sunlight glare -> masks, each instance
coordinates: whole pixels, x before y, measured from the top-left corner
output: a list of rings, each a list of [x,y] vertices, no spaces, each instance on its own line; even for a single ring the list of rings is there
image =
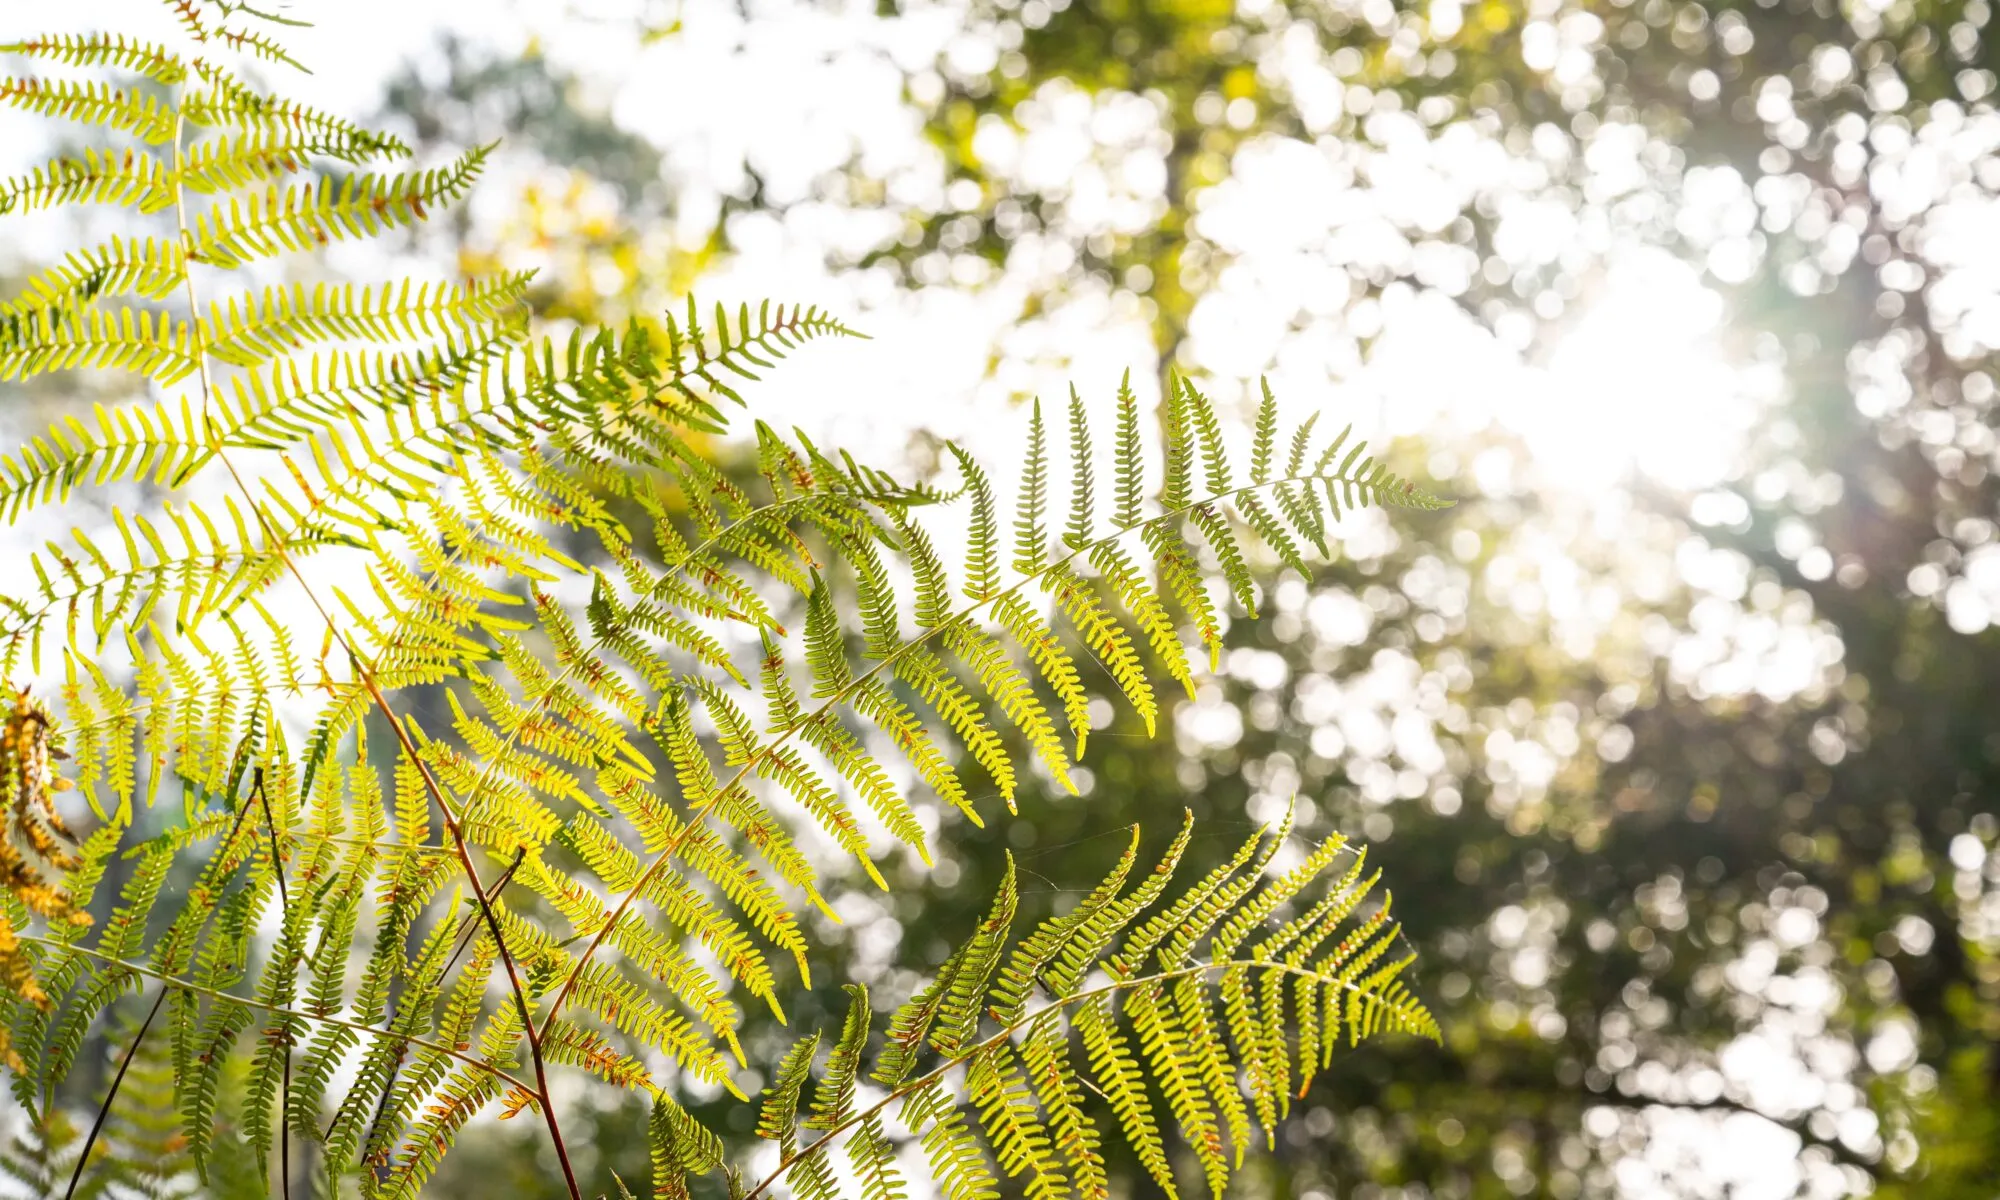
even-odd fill
[[[1572,329],[1560,337],[1539,380],[1531,384],[1513,421],[1537,462],[1556,478],[1577,487],[1610,487],[1635,470],[1668,487],[1693,490],[1730,478],[1739,449],[1764,408],[1749,392],[1742,372],[1725,359],[1716,337],[1723,313],[1722,297],[1702,285],[1696,269],[1664,252],[1648,251],[1616,263],[1608,272],[1597,295],[1584,300]]]

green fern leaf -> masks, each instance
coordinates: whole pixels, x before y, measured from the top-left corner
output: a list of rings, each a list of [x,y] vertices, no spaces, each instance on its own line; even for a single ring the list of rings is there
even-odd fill
[[[1122,528],[1136,525],[1140,519],[1140,505],[1144,476],[1140,445],[1136,399],[1130,388],[1129,370],[1121,382],[1117,398],[1117,418],[1115,456],[1116,490],[1115,522]]]
[[[302,251],[332,242],[374,235],[396,227],[413,224],[463,195],[482,169],[493,148],[489,146],[470,151],[445,168],[393,176],[361,175],[286,188],[274,188],[229,202],[197,217],[189,234],[188,258],[210,265],[231,268],[288,251]]]
[[[1174,1195],[1174,1172],[1155,1104],[1156,1091],[1201,1167],[1209,1192],[1221,1197],[1248,1149],[1252,1115],[1269,1130],[1280,1114],[1295,1048],[1302,1080],[1327,1064],[1337,1028],[1351,1040],[1391,1029],[1435,1038],[1436,1025],[1397,980],[1408,959],[1390,954],[1396,932],[1384,908],[1354,925],[1345,923],[1372,887],[1353,866],[1301,914],[1280,918],[1303,892],[1325,881],[1346,848],[1338,839],[1322,844],[1281,877],[1264,875],[1288,827],[1253,835],[1232,858],[1135,927],[1134,922],[1162,898],[1191,834],[1186,824],[1158,867],[1127,889],[1138,840],[1075,910],[1044,922],[1007,951],[1017,898],[1011,864],[988,917],[892,1019],[872,1076],[889,1094],[864,1105],[853,1083],[867,1039],[865,993],[858,990],[837,1048],[817,1088],[810,1127],[826,1135],[801,1148],[793,1132],[798,1098],[811,1070],[817,1038],[801,1043],[783,1060],[759,1132],[780,1142],[781,1162],[747,1197],[759,1197],[781,1176],[803,1194],[831,1194],[825,1155],[843,1137],[857,1169],[882,1160],[878,1114],[891,1102],[920,1140],[946,1195],[991,1196],[996,1190],[985,1152],[1035,1197],[1108,1196],[1105,1136],[1083,1106],[1086,1086],[1110,1104],[1119,1136],[1160,1188]],[[964,1071],[965,1095],[955,1099],[941,1081],[953,1070]],[[1030,1013],[1025,1004],[1039,982],[1050,1002]],[[868,1195],[893,1195],[894,1180],[885,1175]],[[1084,977],[1102,967],[1110,984],[1085,987]],[[1266,934],[1246,955],[1241,947],[1260,928]],[[1072,1058],[1071,1036],[1081,1040],[1082,1063]],[[926,1047],[937,1066],[919,1074]],[[977,1113],[977,1135],[958,1110]],[[1123,932],[1119,953],[1104,956]]]
[[[44,311],[0,319],[0,381],[27,378],[52,371],[78,369],[116,369],[147,375],[165,384],[177,383],[199,368],[198,346],[188,325],[163,314],[124,306],[109,310],[93,309],[86,312]]]
[[[0,45],[0,53],[47,59],[78,68],[108,68],[141,74],[164,87],[173,87],[186,77],[186,69],[181,59],[165,47],[117,33],[100,34],[45,34],[24,40]]]
[[[100,245],[69,253],[62,262],[31,276],[18,298],[0,306],[0,316],[25,320],[37,316],[46,324],[54,321],[58,315],[97,298],[130,292],[151,300],[161,300],[181,284],[186,266],[178,243],[158,238],[126,238],[114,236]]]
[[[143,213],[154,213],[173,204],[174,196],[166,166],[155,156],[134,149],[102,153],[86,147],[79,156],[54,159],[23,174],[0,180],[0,215],[29,212],[45,208],[82,204],[103,204],[132,207]]]
[[[1034,576],[1046,568],[1048,537],[1045,526],[1048,501],[1048,461],[1046,435],[1039,398],[1034,402],[1029,428],[1029,437],[1018,501],[1018,513],[1015,523],[1016,548],[1014,560],[1015,568],[1025,575]]]
[[[1073,549],[1082,549],[1090,543],[1095,529],[1094,506],[1094,479],[1096,463],[1090,437],[1089,425],[1083,402],[1072,387],[1069,410],[1072,474],[1069,521],[1064,534],[1064,544]]]
[[[97,83],[27,79],[0,79],[0,103],[40,115],[74,121],[129,133],[150,145],[164,143],[174,135],[174,110],[142,91],[124,91]]]
[[[672,1099],[661,1094],[654,1102],[648,1137],[656,1200],[680,1200],[688,1195],[683,1182],[687,1175],[705,1175],[720,1166],[723,1160],[723,1145],[716,1135],[698,1123]]]
[[[267,291],[260,297],[211,306],[209,315],[198,323],[201,340],[218,359],[237,366],[254,367],[313,342],[338,341],[388,342],[447,336],[471,327],[483,326],[510,318],[518,309],[530,277],[522,272],[464,286],[387,284],[374,289],[333,288],[321,283],[309,290],[302,284]]]

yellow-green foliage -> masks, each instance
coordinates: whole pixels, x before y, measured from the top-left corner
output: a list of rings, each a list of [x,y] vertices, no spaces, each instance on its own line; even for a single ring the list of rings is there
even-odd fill
[[[952,446],[953,480],[917,486],[757,421],[753,481],[720,465],[741,387],[806,341],[851,332],[820,310],[764,303],[552,337],[528,326],[521,276],[448,283],[244,285],[245,265],[424,220],[472,186],[487,149],[432,168],[375,169],[410,155],[398,141],[253,88],[218,62],[235,52],[290,62],[248,9],[171,0],[188,44],[155,47],[115,35],[41,38],[0,48],[33,73],[0,83],[0,103],[93,128],[109,142],[0,184],[0,208],[89,203],[130,209],[130,228],[47,267],[0,308],[0,380],[80,367],[136,372],[154,397],[63,419],[0,461],[0,514],[51,533],[0,595],[0,672],[57,684],[77,788],[99,819],[67,874],[76,907],[89,906],[114,857],[128,860],[94,930],[10,903],[1,1020],[19,1054],[13,1094],[39,1120],[108,1006],[134,990],[165,996],[157,1024],[188,1155],[211,1176],[240,1143],[265,1162],[308,1140],[328,1172],[372,1195],[415,1195],[473,1114],[535,1112],[561,1144],[548,1079],[566,1069],[653,1094],[660,1194],[726,1158],[659,1085],[652,1064],[732,1089],[745,1001],[780,1009],[790,967],[811,983],[799,913],[843,877],[816,869],[798,835],[815,825],[880,887],[879,858],[900,843],[928,862],[926,803],[982,821],[966,771],[982,772],[1010,810],[1029,770],[1065,786],[1090,729],[1089,658],[1150,730],[1161,679],[1194,689],[1186,628],[1214,659],[1223,627],[1210,579],[1255,606],[1253,538],[1302,570],[1348,507],[1438,503],[1309,418],[1287,436],[1268,391],[1249,434],[1248,475],[1232,468],[1224,419],[1185,378],[1167,396],[1162,471],[1148,484],[1133,393],[1117,395],[1110,512],[1095,505],[1093,424],[1080,397],[1067,406],[1069,488],[1037,406],[1016,511],[1004,514],[977,458]],[[1163,1183],[1167,1118],[1187,1136],[1212,1185],[1343,1037],[1431,1025],[1400,985],[1383,914],[1330,939],[1368,889],[1350,872],[1312,907],[1290,907],[1339,849],[1268,881],[1269,840],[1148,917],[1173,863],[1121,894],[1128,859],[1089,904],[1008,949],[1013,893],[893,1029],[874,1069],[956,1196],[981,1194],[990,1167],[1030,1176],[1032,1195],[1103,1194],[1094,1146],[1122,1136]],[[879,1109],[857,1099],[869,1011],[861,994],[813,1093],[809,1126],[841,1138],[869,1195],[896,1192]],[[814,1066],[811,1048],[788,1057],[765,1118],[803,1195],[831,1188],[820,1142],[799,1146],[790,1113]],[[150,839],[129,834],[137,808],[178,796],[181,814]],[[1097,1129],[1082,1110],[1086,1085],[1110,1099],[1119,1128]],[[413,717],[416,688],[440,691],[429,726]],[[938,523],[966,533],[948,562]]]
[[[868,1076],[884,1093],[864,1105],[855,1092],[872,1027],[867,988],[851,986],[848,1017],[815,1086],[803,1128],[822,1136],[800,1139],[799,1103],[821,1039],[809,1034],[784,1057],[763,1105],[758,1134],[779,1144],[780,1163],[744,1195],[760,1196],[780,1180],[805,1200],[833,1200],[832,1151],[841,1145],[868,1200],[906,1194],[884,1119],[892,1115],[923,1147],[932,1178],[950,1198],[996,1196],[994,1166],[1039,1198],[1110,1196],[1102,1149],[1107,1136],[1123,1137],[1167,1196],[1177,1194],[1161,1131],[1169,1119],[1178,1127],[1218,1197],[1260,1130],[1264,1140],[1338,1047],[1387,1030],[1437,1038],[1435,1022],[1397,979],[1412,959],[1400,949],[1386,901],[1356,920],[1378,880],[1340,838],[1325,841],[1282,875],[1266,873],[1288,830],[1260,831],[1228,862],[1169,900],[1167,891],[1192,829],[1186,823],[1162,860],[1128,889],[1138,837],[1107,877],[1074,908],[1013,939],[1018,898],[1011,859],[988,919],[946,960],[933,981],[894,1013]],[[1086,1087],[1110,1103],[1117,1129],[1103,1130],[1083,1105]],[[710,1167],[681,1158],[679,1171],[701,1175]]]

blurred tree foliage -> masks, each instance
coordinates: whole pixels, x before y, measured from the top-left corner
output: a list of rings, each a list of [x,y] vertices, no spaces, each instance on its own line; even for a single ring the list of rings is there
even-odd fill
[[[948,277],[952,255],[1004,264],[1027,241],[1067,243],[1073,264],[1045,276],[1026,317],[1094,288],[1142,296],[1165,362],[1201,365],[1187,345],[1190,318],[1227,263],[1197,218],[1248,146],[1284,138],[1339,154],[1403,131],[1378,115],[1411,114],[1434,145],[1467,126],[1548,168],[1538,196],[1580,211],[1594,190],[1592,150],[1614,129],[1644,131],[1664,204],[1641,228],[1649,240],[1706,264],[1730,311],[1730,344],[1776,348],[1790,400],[1762,434],[1761,474],[1732,482],[1741,518],[1697,527],[1683,495],[1641,493],[1610,529],[1517,495],[1472,502],[1274,599],[1285,617],[1244,627],[1227,681],[1201,708],[1245,714],[1213,735],[1184,714],[1181,762],[1107,738],[1088,803],[1044,810],[1034,836],[1064,843],[1183,802],[1232,816],[1298,788],[1331,826],[1368,833],[1407,910],[1452,1038],[1446,1053],[1380,1059],[1328,1083],[1316,1125],[1263,1195],[1614,1195],[1618,1161],[1660,1145],[1674,1113],[1758,1114],[1798,1139],[1801,1193],[1988,1198],[2000,1182],[2000,874],[1994,852],[2000,792],[2000,639],[1947,624],[1943,601],[1968,556],[1994,537],[1993,347],[1934,301],[1954,263],[1933,261],[1933,205],[1993,200],[1995,49],[1988,3],[1353,3],[1001,1],[974,11],[998,57],[949,56],[911,84],[954,181],[958,211],[910,214],[911,234],[883,255],[918,285]],[[1806,612],[1843,650],[1826,686],[1777,701],[1691,684],[1643,632],[1649,617],[1680,631],[1714,594],[1683,586],[1649,604],[1623,588],[1613,630],[1577,655],[1507,584],[1549,535],[1565,540],[1589,578],[1614,578],[1638,555],[1719,554],[1742,569],[1723,605],[1738,617]],[[1398,289],[1447,292],[1489,326],[1531,315],[1530,353],[1597,266],[1587,255],[1529,264],[1495,244],[1502,206],[1475,190],[1449,215],[1404,214],[1401,255],[1347,263],[1356,300]],[[1078,92],[1100,113],[1134,100],[1151,108],[1164,177],[1146,221],[1077,221],[1063,185],[1035,187],[981,157]],[[1674,216],[1692,172],[1727,169],[1756,201],[1750,269],[1718,264],[1713,237]],[[1776,1045],[1770,1073],[1803,1062],[1796,1085],[1713,1068],[1730,1043]],[[1454,283],[1425,277],[1423,246],[1441,242],[1477,254],[1481,269]],[[1076,878],[1091,842],[1029,860],[1053,879]],[[1656,1168],[1622,1176],[1634,1194],[1677,1194],[1674,1162]],[[1001,828],[952,893],[978,897],[994,868]]]
[[[1070,304],[1105,299],[1150,321],[1162,363],[1202,368],[1196,316],[1232,264],[1199,217],[1259,148],[1296,143],[1344,164],[1357,188],[1395,138],[1492,143],[1535,170],[1394,213],[1385,254],[1328,253],[1348,290],[1291,322],[1367,358],[1380,325],[1342,319],[1370,301],[1442,293],[1532,359],[1605,265],[1589,238],[1540,258],[1508,242],[1509,205],[1524,196],[1685,256],[1726,301],[1729,351],[1782,369],[1786,403],[1757,430],[1738,477],[1696,498],[1654,485],[1582,501],[1528,489],[1480,488],[1471,445],[1432,459],[1460,508],[1398,529],[1362,527],[1343,565],[1271,591],[1272,619],[1237,627],[1223,677],[1178,715],[1178,757],[1112,729],[1094,739],[1084,800],[1027,799],[1021,819],[953,835],[959,857],[891,907],[858,908],[832,937],[870,940],[885,975],[926,969],[946,936],[972,926],[1009,845],[1056,899],[1107,862],[1120,828],[1192,805],[1207,820],[1262,817],[1297,790],[1315,825],[1363,835],[1392,879],[1449,1046],[1371,1049],[1315,1088],[1311,1115],[1244,1194],[1279,1197],[1715,1195],[1735,1163],[1696,1160],[1710,1134],[1775,1126],[1777,1151],[1796,1146],[1798,1194],[1991,1200],[2000,1170],[2000,634],[1951,608],[1993,563],[1995,350],[1943,227],[1947,205],[2000,221],[1989,0],[1553,3],[998,0],[973,4],[947,53],[908,83],[942,163],[934,202],[909,208],[903,239],[850,266],[894,269],[912,288],[1015,280],[1029,325]],[[641,302],[660,260],[639,243],[672,202],[647,151],[574,103],[576,81],[489,78],[461,57],[445,95],[530,94],[519,120],[550,203],[510,243],[601,258],[624,281],[591,297],[544,297],[549,316]],[[1115,185],[1108,200],[1023,168],[1014,146],[1060,120],[1081,121]],[[1801,687],[1731,686],[1691,645],[1754,655],[1760,637],[1834,648]],[[1637,135],[1649,204],[1607,196],[1595,149]],[[1550,546],[1575,570],[1568,588],[1608,611],[1581,636],[1551,601]],[[1693,211],[1694,185],[1735,187],[1751,217],[1720,233]],[[597,1151],[620,1162],[639,1152],[632,1113],[604,1113]],[[397,94],[398,105],[450,121],[435,81]],[[595,195],[616,215],[578,222]],[[1666,585],[1633,582],[1665,563]],[[844,195],[889,195],[861,179]]]
[[[528,302],[542,319],[598,323],[656,311],[686,294],[719,245],[719,226],[691,247],[673,235],[678,202],[655,146],[616,125],[583,81],[552,65],[534,45],[521,56],[503,56],[449,34],[436,45],[432,63],[407,65],[390,79],[382,99],[383,118],[421,152],[438,152],[500,138],[503,147],[494,191],[509,195],[498,222],[480,224],[471,210],[456,211],[431,234],[447,237],[466,275],[533,268],[540,272]]]

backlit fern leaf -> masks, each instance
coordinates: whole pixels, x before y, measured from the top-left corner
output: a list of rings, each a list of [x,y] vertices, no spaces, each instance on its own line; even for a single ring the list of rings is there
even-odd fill
[[[209,59],[196,59],[191,66],[204,88],[183,90],[180,109],[191,123],[211,128],[238,130],[265,137],[296,137],[317,148],[317,154],[354,164],[376,159],[408,157],[412,150],[398,138],[369,129],[339,116],[288,98],[258,91]]]
[[[392,176],[362,175],[289,187],[272,187],[220,205],[197,217],[189,233],[188,258],[214,267],[236,267],[288,251],[302,251],[343,240],[376,235],[394,228],[413,224],[464,195],[481,170],[492,147],[480,147],[466,153],[448,167]]]
[[[132,307],[81,311],[43,310],[0,322],[0,381],[22,379],[59,370],[88,369],[120,370],[149,375],[164,384],[176,384],[195,372],[200,365],[199,350],[190,326],[166,314]]]
[[[107,68],[144,75],[162,86],[171,87],[185,79],[186,69],[181,58],[164,46],[116,33],[103,34],[49,34],[0,45],[0,54],[12,54],[55,61],[75,68]]]
[[[1247,1144],[1250,1109],[1274,1113],[1284,1101],[1267,1057],[1273,1053],[1302,1079],[1325,1064],[1329,1045],[1319,1031],[1337,1026],[1346,1044],[1389,1031],[1437,1039],[1433,1018],[1397,982],[1410,960],[1384,901],[1358,924],[1346,919],[1369,899],[1374,880],[1332,870],[1350,854],[1338,837],[1309,851],[1299,867],[1274,878],[1263,870],[1286,836],[1283,827],[1254,835],[1235,856],[1155,913],[1188,839],[1185,828],[1156,869],[1127,889],[1138,840],[1080,907],[1016,940],[1009,933],[1017,901],[1011,863],[990,915],[925,988],[894,1014],[873,1076],[888,1092],[870,1104],[857,1101],[852,1082],[867,1031],[866,991],[858,991],[804,1127],[823,1136],[803,1141],[795,1128],[797,1101],[813,1065],[817,1034],[794,1045],[766,1099],[759,1135],[779,1143],[779,1164],[744,1195],[753,1200],[782,1178],[803,1196],[827,1179],[829,1155],[843,1141],[857,1166],[880,1152],[878,1116],[896,1104],[949,1195],[982,1195],[986,1153],[1035,1197],[1109,1196],[1103,1139],[1121,1136],[1166,1193],[1177,1194],[1154,1095],[1158,1093],[1201,1164],[1210,1194],[1221,1196]],[[1239,1001],[1245,981],[1266,986],[1279,1003],[1255,1009]],[[1086,1096],[1102,1097],[1116,1130],[1102,1126]],[[983,1137],[955,1113],[962,1104],[977,1112]],[[1316,889],[1319,899],[1291,917],[1279,915]],[[963,1078],[964,1099],[953,1100],[943,1081]],[[1096,968],[1108,972],[1109,983],[1085,982]],[[1254,930],[1264,939],[1246,953],[1243,943]],[[1120,953],[1105,955],[1122,933]]]
[[[128,133],[151,145],[170,140],[174,126],[172,110],[151,95],[137,90],[125,91],[99,83],[16,78],[0,80],[0,102],[41,116],[60,118]]]
[[[0,215],[74,204],[109,204],[135,207],[140,213],[153,213],[173,203],[174,196],[166,166],[155,156],[132,149],[103,153],[87,148],[79,156],[54,159],[22,175],[0,180]]]
[[[433,337],[503,319],[518,310],[529,277],[518,274],[464,286],[385,284],[373,289],[321,284],[308,291],[304,285],[269,290],[239,307],[234,299],[226,306],[214,306],[200,324],[201,339],[215,357],[232,365],[254,367],[309,343],[331,341],[389,342]]]
[[[38,315],[45,323],[67,307],[90,302],[99,297],[131,292],[149,299],[160,300],[181,284],[185,263],[178,243],[157,237],[112,237],[102,244],[71,252],[62,262],[31,275],[19,297],[0,305],[0,315],[14,323]]]

